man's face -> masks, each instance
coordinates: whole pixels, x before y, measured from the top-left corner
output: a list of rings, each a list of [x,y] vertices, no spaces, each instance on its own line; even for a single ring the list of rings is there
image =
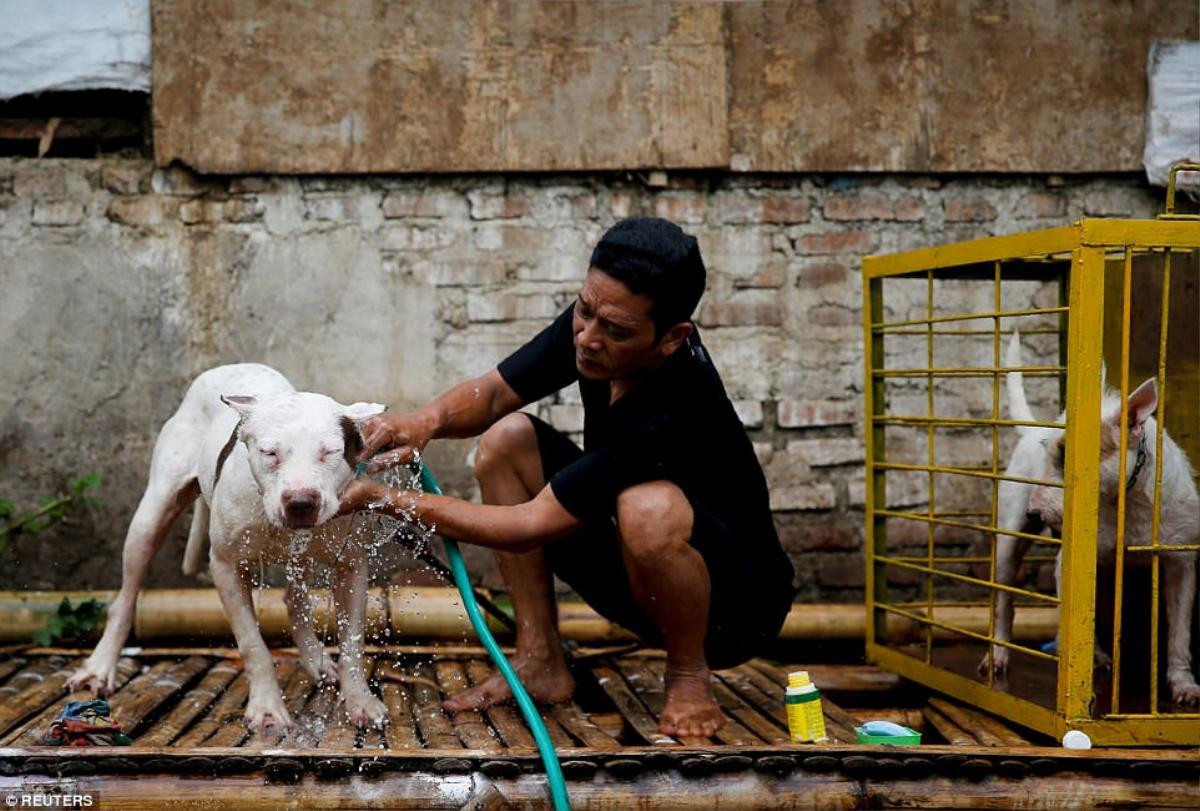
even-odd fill
[[[575,361],[580,374],[587,379],[602,380],[624,379],[656,367],[677,348],[690,331],[690,325],[676,325],[660,340],[656,340],[654,323],[650,315],[654,303],[648,296],[633,293],[624,283],[593,267],[587,274],[574,309],[572,329],[576,354]],[[681,338],[676,334],[686,327]]]

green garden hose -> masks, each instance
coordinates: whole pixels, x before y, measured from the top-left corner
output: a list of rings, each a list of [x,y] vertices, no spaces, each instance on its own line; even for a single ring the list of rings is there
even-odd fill
[[[447,538],[443,539],[453,575],[469,617],[475,631],[508,684],[532,732],[543,761],[556,811],[569,811],[570,807],[565,783],[556,752],[547,730],[533,702],[489,630],[476,602],[462,555],[456,542]],[[426,466],[420,464],[420,485],[424,491],[441,495],[442,490]]]

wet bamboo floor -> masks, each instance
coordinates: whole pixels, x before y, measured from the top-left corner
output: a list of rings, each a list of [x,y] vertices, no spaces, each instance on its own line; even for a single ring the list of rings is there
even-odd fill
[[[491,666],[481,648],[443,647],[374,648],[369,659],[373,687],[388,708],[390,723],[382,730],[357,730],[345,720],[335,688],[317,688],[288,652],[276,653],[277,675],[295,724],[288,734],[248,734],[240,721],[248,686],[234,650],[189,648],[131,650],[119,661],[119,688],[110,699],[114,717],[135,741],[131,747],[60,748],[41,745],[45,731],[67,701],[91,698],[91,693],[66,694],[65,681],[84,658],[79,650],[17,649],[0,656],[0,794],[34,791],[89,794],[98,808],[271,808],[275,807],[374,808],[546,807],[549,797],[535,743],[517,708],[505,704],[482,712],[446,713],[440,702],[490,674]],[[1090,806],[1102,803],[1192,808],[1200,799],[1200,757],[1195,750],[1069,752],[973,709],[927,694],[882,670],[854,665],[810,665],[815,682],[822,687],[829,745],[790,745],[782,701],[787,669],[759,660],[714,674],[714,691],[727,720],[713,738],[674,740],[656,731],[663,698],[661,651],[598,656],[583,650],[572,663],[579,687],[575,701],[545,709],[542,715],[559,755],[574,807],[880,807],[902,805],[927,807]],[[853,727],[867,718],[892,720],[923,731],[921,747],[879,747],[854,744]]]

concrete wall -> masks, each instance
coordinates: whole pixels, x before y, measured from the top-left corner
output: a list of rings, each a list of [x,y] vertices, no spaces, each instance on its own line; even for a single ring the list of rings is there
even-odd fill
[[[142,488],[153,439],[192,376],[213,364],[251,359],[276,366],[297,384],[344,400],[371,399],[410,408],[463,378],[485,371],[539,329],[575,296],[593,241],[617,218],[654,213],[676,220],[699,238],[711,277],[697,320],[768,472],[780,533],[799,570],[802,598],[858,600],[862,595],[861,291],[859,257],[989,235],[1066,224],[1082,216],[1153,216],[1157,196],[1135,176],[853,176],[683,174],[653,189],[635,175],[198,178],[178,169],[155,170],[149,160],[0,160],[0,496],[26,506],[88,470],[102,474],[101,505],[42,535],[22,539],[0,559],[0,588],[116,587],[123,532]],[[437,442],[429,456],[452,493],[474,495],[468,464],[472,442]],[[155,586],[188,583],[178,572],[185,529],[181,521],[161,554],[151,581]],[[575,391],[539,405],[539,413],[566,431],[579,431],[583,420]],[[469,564],[488,584],[498,583],[485,554],[471,554]],[[1028,301],[1041,292],[1037,284],[1014,293]]]

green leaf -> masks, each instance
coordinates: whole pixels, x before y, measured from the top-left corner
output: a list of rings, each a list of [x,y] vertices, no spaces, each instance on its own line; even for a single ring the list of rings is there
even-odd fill
[[[9,501],[0,499],[0,517],[7,517],[13,515],[15,511],[15,505]]]
[[[32,638],[36,644],[44,647],[50,645],[52,641],[50,633],[44,628],[33,633]]]

